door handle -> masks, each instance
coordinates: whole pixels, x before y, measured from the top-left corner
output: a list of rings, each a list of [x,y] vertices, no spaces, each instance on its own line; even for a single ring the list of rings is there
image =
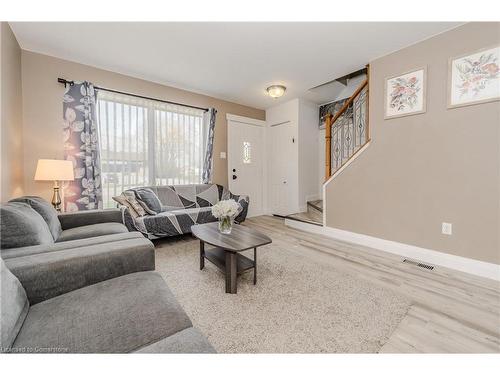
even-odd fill
[[[232,177],[233,180],[237,179],[237,176],[233,174]]]

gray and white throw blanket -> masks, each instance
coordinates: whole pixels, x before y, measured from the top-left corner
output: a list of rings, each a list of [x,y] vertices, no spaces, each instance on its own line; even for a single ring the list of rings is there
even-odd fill
[[[124,222],[130,231],[139,231],[149,238],[155,238],[190,233],[192,225],[218,221],[211,213],[211,207],[221,200],[232,199],[239,203],[240,209],[234,220],[238,223],[244,222],[248,211],[249,197],[245,195],[235,195],[223,186],[216,184],[193,184],[189,185],[142,187],[130,189],[126,192],[134,192],[136,198],[146,209],[147,214],[143,216],[132,215],[129,208],[121,205]]]

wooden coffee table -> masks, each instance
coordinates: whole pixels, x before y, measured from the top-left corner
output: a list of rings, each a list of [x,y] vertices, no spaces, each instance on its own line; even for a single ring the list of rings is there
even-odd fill
[[[193,235],[200,240],[200,271],[205,267],[205,258],[215,265],[225,274],[226,286],[226,293],[237,294],[237,275],[254,268],[254,285],[256,284],[257,278],[257,247],[263,246],[272,242],[270,238],[254,229],[238,225],[233,225],[231,234],[221,234],[218,229],[218,222],[212,223],[193,225],[191,228]],[[254,248],[254,257],[251,259],[239,253]],[[205,243],[215,247],[210,249],[205,249]]]

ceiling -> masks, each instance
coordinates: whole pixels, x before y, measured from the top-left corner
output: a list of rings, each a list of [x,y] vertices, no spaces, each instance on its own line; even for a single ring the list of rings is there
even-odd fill
[[[296,97],[304,97],[319,104],[326,102],[325,94],[308,90],[364,67],[369,61],[455,27],[461,23],[438,22],[377,23],[373,22],[309,23],[134,23],[111,22],[96,23],[15,22],[10,24],[22,49],[49,55],[163,84],[172,86],[263,109]],[[288,88],[284,97],[276,100],[267,96],[264,89],[272,84],[283,84]]]

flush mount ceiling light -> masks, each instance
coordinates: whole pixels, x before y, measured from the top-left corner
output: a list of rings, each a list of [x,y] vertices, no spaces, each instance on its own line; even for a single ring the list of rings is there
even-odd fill
[[[275,99],[280,97],[283,96],[286,90],[286,87],[282,85],[271,85],[273,86],[269,86],[266,90],[269,96],[270,96]]]

